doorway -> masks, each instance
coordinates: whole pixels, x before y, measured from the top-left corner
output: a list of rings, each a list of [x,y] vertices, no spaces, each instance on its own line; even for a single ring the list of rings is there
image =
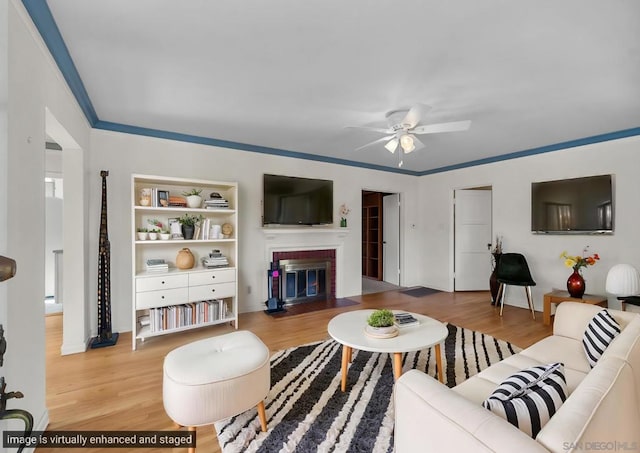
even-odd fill
[[[489,290],[489,279],[491,272],[491,258],[490,251],[492,239],[492,190],[490,186],[467,189],[454,190],[454,291],[480,291]]]
[[[400,283],[400,194],[362,190],[362,273],[363,281],[362,286],[363,294],[388,290],[398,288]]]
[[[64,180],[65,196],[62,203],[62,241],[61,266],[60,285],[64,308],[62,312],[63,325],[61,355],[85,352],[89,337],[89,329],[87,303],[88,297],[86,272],[88,268],[86,248],[88,243],[86,239],[86,214],[85,209],[88,190],[85,175],[86,164],[83,150],[48,108],[45,108],[45,133],[48,141],[59,145],[59,177]]]
[[[63,227],[63,181],[61,173],[52,171],[49,153],[49,144],[47,144],[45,163],[46,167],[45,186],[45,314],[54,314],[63,312],[62,279]]]

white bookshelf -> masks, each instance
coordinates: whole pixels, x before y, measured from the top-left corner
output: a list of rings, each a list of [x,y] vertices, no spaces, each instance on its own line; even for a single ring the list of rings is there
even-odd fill
[[[138,342],[149,338],[218,324],[231,323],[238,329],[237,271],[238,247],[237,227],[238,199],[238,183],[147,175],[133,174],[131,181],[132,294],[132,349],[136,349]],[[171,219],[177,219],[185,214],[201,216],[212,225],[231,224],[232,234],[221,237],[202,239],[202,233],[195,239],[139,240],[137,233],[138,228],[148,228],[149,220],[156,219],[167,228]],[[192,189],[202,189],[202,200],[208,199],[211,192],[216,192],[229,202],[229,207],[212,209],[165,206],[144,206],[140,205],[141,191],[149,188],[168,192],[170,196],[179,196]],[[195,316],[193,313],[202,301],[221,301],[215,303],[224,305],[224,310],[218,308],[222,314],[214,319],[208,316]],[[226,256],[229,263],[228,267],[205,268],[200,259],[208,256],[214,249]],[[194,256],[194,267],[186,270],[176,268],[175,263],[178,252],[185,247],[189,248]],[[146,265],[147,259],[163,259],[170,265],[166,272],[148,271]],[[188,311],[193,317],[188,320],[184,318]],[[149,319],[149,324],[142,325],[141,320]]]

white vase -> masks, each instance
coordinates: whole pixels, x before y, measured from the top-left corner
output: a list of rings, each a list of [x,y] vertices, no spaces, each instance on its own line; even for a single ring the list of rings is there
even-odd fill
[[[190,208],[200,208],[202,204],[202,197],[198,195],[191,195],[186,197],[187,206]]]
[[[160,233],[160,239],[163,240],[169,240],[171,236],[171,234],[169,233]]]
[[[156,232],[149,232],[148,234],[148,238],[151,240],[156,240],[158,235]]]
[[[147,236],[147,232],[137,232],[138,240],[146,240]]]

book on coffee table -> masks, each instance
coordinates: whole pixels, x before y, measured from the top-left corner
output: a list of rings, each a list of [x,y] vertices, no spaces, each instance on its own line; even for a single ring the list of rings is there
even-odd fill
[[[404,327],[414,326],[419,324],[419,321],[413,316],[409,313],[397,313],[393,316],[395,316],[395,325],[401,328]]]

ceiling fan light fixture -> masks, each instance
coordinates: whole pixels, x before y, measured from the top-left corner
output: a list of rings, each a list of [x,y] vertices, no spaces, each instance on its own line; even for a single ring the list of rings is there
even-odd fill
[[[384,145],[386,146],[385,147],[389,152],[394,153],[397,148],[399,141],[397,138],[394,138]]]
[[[408,134],[407,134],[400,136],[400,145],[404,151],[405,153],[409,153],[414,150],[415,150],[415,146],[414,141],[412,136]]]

